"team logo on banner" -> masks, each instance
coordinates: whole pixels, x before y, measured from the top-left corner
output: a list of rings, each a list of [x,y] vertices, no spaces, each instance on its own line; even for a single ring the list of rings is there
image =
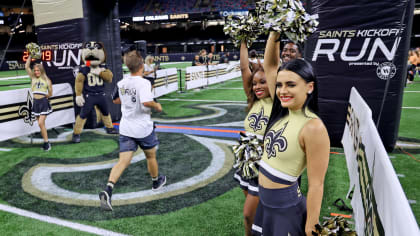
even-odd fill
[[[192,72],[191,75],[191,80],[205,79],[204,78],[204,71],[199,71],[197,72]]]
[[[23,117],[23,121],[26,123],[27,123],[32,126],[35,120],[35,116],[32,112],[33,97],[32,96],[30,92],[28,92],[26,104],[19,107],[19,112],[18,110],[19,116]]]
[[[389,62],[383,62],[385,63],[381,63],[377,68],[376,72],[378,77],[384,80],[386,80],[390,79],[394,77],[396,72],[396,67],[393,63]]]

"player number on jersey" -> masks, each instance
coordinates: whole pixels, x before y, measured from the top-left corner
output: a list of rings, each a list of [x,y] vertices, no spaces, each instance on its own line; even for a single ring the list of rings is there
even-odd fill
[[[88,85],[91,86],[99,86],[103,85],[103,80],[97,75],[90,73],[89,72],[87,76],[88,80]]]

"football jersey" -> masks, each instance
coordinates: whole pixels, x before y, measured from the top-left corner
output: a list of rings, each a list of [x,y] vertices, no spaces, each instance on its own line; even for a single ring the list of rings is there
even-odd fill
[[[318,116],[307,109],[305,109],[305,113],[300,109],[296,111],[289,110],[289,114],[284,117],[275,123],[266,134],[264,138],[264,151],[260,163],[260,167],[264,168],[269,174],[278,178],[291,182],[295,182],[302,173],[306,167],[306,156],[299,143],[299,136],[300,132],[307,122],[312,119],[318,118]],[[267,177],[276,182],[276,180],[268,175]]]
[[[87,66],[82,66],[79,71],[79,73],[82,73],[85,77],[83,91],[84,93],[89,94],[101,93],[104,92],[104,82],[102,78],[95,74],[90,72],[91,68]],[[106,66],[102,65],[98,66],[106,69]]]
[[[44,79],[41,77],[35,78],[37,77],[32,77],[31,85],[31,89],[33,94],[40,94],[47,95],[48,93],[48,83],[46,79]]]
[[[257,137],[261,138],[261,140],[265,132],[268,123],[272,108],[273,102],[273,101],[270,96],[266,98],[260,99],[255,102],[248,113],[244,121],[244,127],[246,132],[249,133],[257,135]]]
[[[144,106],[143,103],[153,101],[153,95],[151,91],[151,85],[149,81],[139,76],[128,76],[117,83],[119,95],[121,102],[121,106],[122,118],[121,118],[119,130],[122,135],[135,138],[143,138],[151,134],[153,130],[153,122],[151,119],[151,108]]]

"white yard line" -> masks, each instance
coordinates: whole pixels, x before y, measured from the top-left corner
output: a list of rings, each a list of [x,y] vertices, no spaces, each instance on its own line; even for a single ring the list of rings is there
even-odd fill
[[[420,93],[420,91],[403,91],[406,93]]]
[[[7,152],[11,151],[13,149],[0,148],[0,151]]]
[[[206,100],[190,99],[177,99],[179,98],[173,99],[168,99],[158,98],[158,100],[165,101],[185,101],[202,102],[218,102],[235,103],[244,103],[245,105],[246,101],[237,101],[221,100]]]
[[[2,80],[8,80],[22,78],[28,78],[30,77],[26,75],[24,76],[20,76],[10,77],[0,78],[0,82]]]
[[[404,109],[420,109],[420,107],[401,107]]]
[[[218,90],[243,90],[243,88],[209,88],[207,89]]]
[[[80,231],[86,232],[98,235],[121,236],[125,236],[127,235],[123,234],[103,229],[91,226],[85,225],[79,223],[75,223],[70,221],[64,220],[58,218],[42,215],[36,213],[21,209],[6,205],[2,204],[0,204],[0,210],[15,214],[26,217],[53,224],[54,224]]]

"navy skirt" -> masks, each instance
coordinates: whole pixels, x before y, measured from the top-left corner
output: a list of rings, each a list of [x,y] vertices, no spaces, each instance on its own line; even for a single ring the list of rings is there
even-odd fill
[[[32,114],[37,117],[38,116],[43,115],[47,115],[51,113],[52,111],[52,109],[48,99],[45,96],[44,98],[38,99],[33,99],[33,101]]]
[[[260,199],[252,227],[252,231],[253,235],[276,236],[286,236],[291,235],[296,236],[305,235],[306,212],[306,198],[301,193],[297,182],[289,187],[278,189],[269,189],[259,186],[259,195]]]

